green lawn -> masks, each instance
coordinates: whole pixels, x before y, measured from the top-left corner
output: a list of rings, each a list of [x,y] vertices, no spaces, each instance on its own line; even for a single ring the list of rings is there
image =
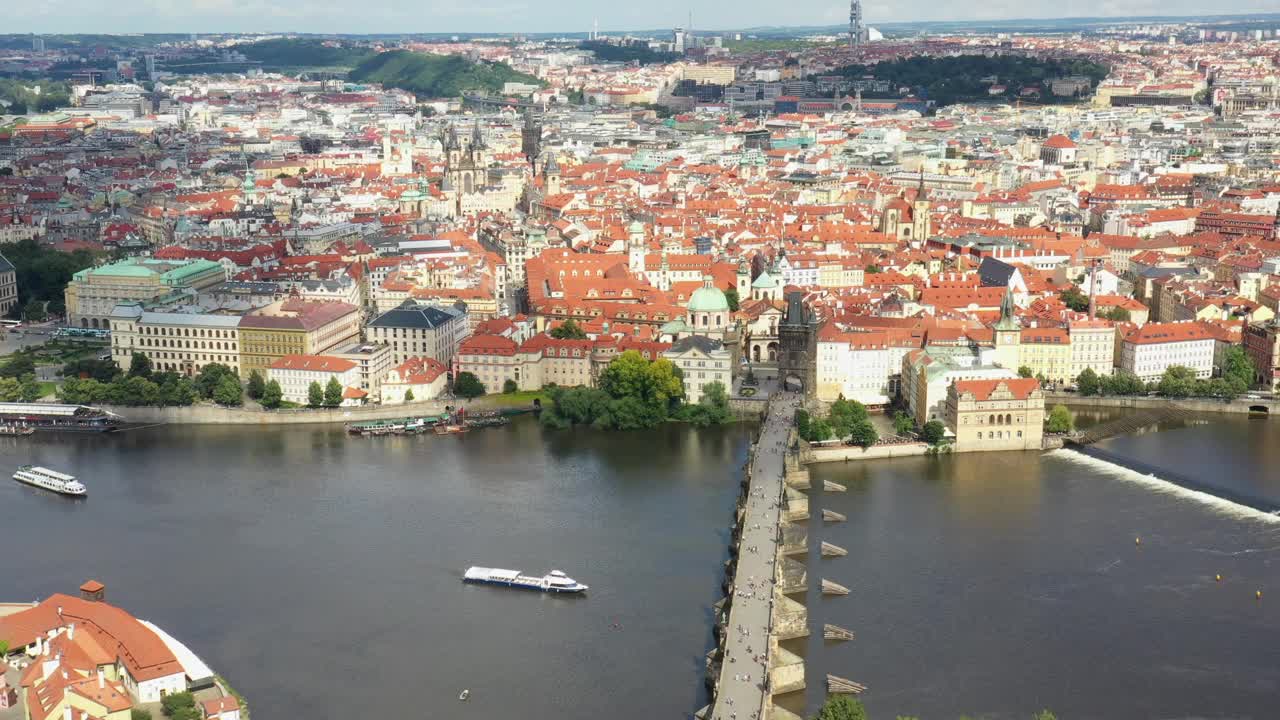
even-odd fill
[[[492,394],[478,398],[475,402],[494,407],[530,407],[536,398],[546,405],[550,403],[548,393],[540,391],[525,391],[508,394]]]
[[[52,382],[40,382],[39,385],[42,398],[52,396],[56,391],[57,383]]]

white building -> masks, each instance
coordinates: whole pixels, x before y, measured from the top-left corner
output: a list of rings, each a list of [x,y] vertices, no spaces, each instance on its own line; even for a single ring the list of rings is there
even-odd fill
[[[682,370],[685,393],[685,401],[690,404],[700,402],[705,387],[714,382],[721,382],[727,394],[731,389],[732,378],[731,355],[721,341],[699,335],[693,335],[677,340],[662,356]]]
[[[891,341],[888,334],[883,332],[843,332],[829,322],[819,332],[817,342],[816,393],[819,400],[830,402],[841,396],[868,405],[886,405],[897,393],[903,357],[913,347]]]
[[[468,314],[455,307],[420,304],[412,301],[405,301],[397,307],[384,313],[369,323],[366,329],[369,341],[390,345],[392,352],[391,364],[398,365],[411,357],[430,357],[448,366],[460,344],[468,334]]]
[[[440,396],[446,388],[448,375],[446,366],[433,358],[413,357],[400,364],[387,373],[381,382],[380,395],[382,404],[393,404],[412,401],[432,400]]]
[[[344,389],[343,406],[358,405],[367,394],[360,387],[359,365],[353,361],[325,355],[286,355],[269,365],[267,380],[275,380],[281,387],[283,400],[300,404],[307,404],[310,385],[314,382],[325,388],[331,379],[336,378]]]
[[[1117,367],[1147,382],[1158,381],[1169,366],[1184,366],[1193,370],[1197,378],[1209,378],[1213,372],[1215,339],[1201,323],[1189,322],[1149,323],[1128,333],[1121,341],[1119,361]]]
[[[1112,375],[1115,363],[1116,331],[1107,321],[1075,321],[1069,324],[1070,352],[1069,378],[1072,383],[1086,368],[1090,368],[1100,376]]]

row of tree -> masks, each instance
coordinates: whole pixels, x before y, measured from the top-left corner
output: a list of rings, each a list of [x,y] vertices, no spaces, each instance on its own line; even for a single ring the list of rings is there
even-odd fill
[[[64,367],[64,382],[58,390],[58,396],[62,402],[74,404],[101,403],[130,406],[188,406],[201,399],[211,400],[223,406],[240,406],[243,401],[243,391],[237,374],[228,366],[216,363],[205,366],[197,376],[190,378],[171,372],[154,372],[147,356],[134,353],[127,375],[112,361],[90,360],[77,361]]]
[[[727,390],[721,383],[713,382],[703,388],[703,396],[697,404],[682,404],[684,393],[683,381],[679,369],[666,359],[649,360],[636,351],[627,351],[611,362],[602,373],[597,387],[550,388],[551,406],[542,410],[541,421],[546,427],[565,428],[577,425],[587,425],[604,429],[628,430],[654,427],[669,420],[688,422],[699,427],[729,422],[732,418]],[[454,385],[457,393],[462,378]]]
[[[871,421],[864,405],[857,401],[847,400],[841,395],[832,405],[827,418],[812,418],[806,410],[796,410],[795,421],[798,433],[806,441],[819,442],[831,439],[847,440],[851,444],[867,448],[879,441],[878,433]]]
[[[837,694],[829,696],[812,720],[868,720],[868,713],[860,701],[847,695]],[[1032,720],[1057,720],[1056,715],[1048,710],[1042,710],[1032,715]],[[895,720],[919,720],[919,718],[912,716],[897,715]],[[961,716],[961,720],[968,720],[968,716]]]
[[[1112,395],[1119,396],[1142,395],[1154,392],[1171,398],[1200,397],[1211,397],[1229,400],[1246,393],[1252,385],[1255,374],[1255,366],[1241,346],[1232,346],[1224,354],[1222,376],[1213,378],[1197,378],[1194,369],[1179,365],[1169,366],[1158,381],[1146,383],[1131,373],[1119,371],[1112,375],[1100,375],[1088,367],[1076,379],[1077,390],[1084,395]]]

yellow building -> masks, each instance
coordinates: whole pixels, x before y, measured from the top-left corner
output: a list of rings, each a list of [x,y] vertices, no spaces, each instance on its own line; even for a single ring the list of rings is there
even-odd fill
[[[1071,337],[1067,330],[1060,328],[1029,328],[1021,330],[1018,357],[1018,365],[1012,369],[1029,368],[1033,377],[1044,378],[1047,382],[1057,384],[1066,384],[1074,380],[1071,374],[1072,362]]]
[[[962,380],[954,382],[949,388],[946,409],[946,423],[955,434],[954,451],[963,452],[1011,450],[1041,450],[1044,420],[1044,395],[1036,379],[1018,379]]]
[[[358,306],[340,302],[314,302],[295,299],[289,299],[277,302],[242,317],[239,324],[241,373],[246,375],[256,369],[265,376],[267,368],[277,360],[287,355],[315,355],[359,340],[361,315]]]

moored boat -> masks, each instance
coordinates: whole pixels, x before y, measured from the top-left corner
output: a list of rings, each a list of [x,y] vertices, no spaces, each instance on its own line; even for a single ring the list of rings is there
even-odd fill
[[[73,476],[64,474],[42,467],[30,465],[25,465],[18,468],[12,477],[18,481],[39,488],[70,496],[84,496],[87,492],[86,487]]]
[[[457,434],[469,432],[469,428],[464,425],[445,423],[447,424],[439,424],[434,427],[434,432],[439,435]]]
[[[5,424],[0,424],[0,436],[28,436],[34,434],[34,429],[29,427]]]
[[[490,584],[522,589],[556,593],[581,593],[587,590],[588,586],[578,582],[559,570],[554,570],[543,576],[527,576],[516,570],[511,570],[473,566],[464,573],[463,582],[483,584]]]

